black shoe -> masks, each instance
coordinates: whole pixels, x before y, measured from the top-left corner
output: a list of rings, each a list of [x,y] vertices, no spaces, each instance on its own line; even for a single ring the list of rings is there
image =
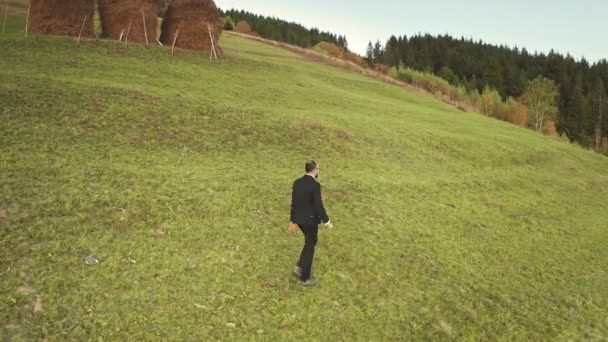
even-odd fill
[[[318,285],[318,283],[315,279],[311,278],[307,279],[309,280],[303,281],[301,280],[297,283],[299,283],[299,285],[307,287],[314,287]]]

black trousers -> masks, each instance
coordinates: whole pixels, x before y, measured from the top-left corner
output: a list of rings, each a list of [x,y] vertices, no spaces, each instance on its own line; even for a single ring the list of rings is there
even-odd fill
[[[318,225],[298,225],[300,229],[303,233],[305,238],[305,243],[300,256],[297,266],[301,268],[302,271],[301,280],[304,281],[308,280],[311,276],[315,247],[317,243],[318,231]]]

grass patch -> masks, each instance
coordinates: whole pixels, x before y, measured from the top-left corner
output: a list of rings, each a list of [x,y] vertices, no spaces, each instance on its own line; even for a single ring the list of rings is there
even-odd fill
[[[24,18],[12,16],[0,43],[0,335],[4,339],[103,340],[295,340],[309,337],[320,340],[412,340],[427,339],[602,340],[608,336],[606,291],[608,162],[606,158],[473,113],[465,113],[431,98],[246,39],[226,35],[221,42],[227,59],[212,62],[204,55],[180,50],[173,59],[165,48],[132,44],[127,48],[112,41],[90,41],[77,45],[72,39],[36,36],[25,39],[19,29]],[[313,290],[299,288],[288,274],[304,241],[286,232],[291,181],[301,175],[304,161],[313,157],[321,161],[325,201],[337,229],[321,233],[314,272],[322,284]],[[97,265],[85,265],[81,259],[92,254],[102,261]]]

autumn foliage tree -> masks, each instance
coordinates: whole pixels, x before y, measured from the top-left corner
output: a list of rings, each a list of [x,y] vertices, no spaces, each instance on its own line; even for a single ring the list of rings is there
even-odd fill
[[[557,135],[557,131],[556,126],[554,121],[548,120],[544,125],[542,131],[543,134],[547,136],[555,137]]]
[[[510,97],[505,105],[505,121],[521,127],[528,127],[529,119],[528,108],[522,103],[511,98]]]
[[[499,119],[503,119],[504,117],[501,95],[494,89],[486,85],[482,94],[481,99],[481,109],[484,114]]]
[[[244,34],[250,34],[252,30],[251,27],[247,21],[242,20],[238,22],[235,28],[235,31]]]
[[[313,49],[314,50],[323,54],[342,59],[343,58],[346,51],[345,49],[335,44],[327,42],[320,42],[320,43],[314,46]]]

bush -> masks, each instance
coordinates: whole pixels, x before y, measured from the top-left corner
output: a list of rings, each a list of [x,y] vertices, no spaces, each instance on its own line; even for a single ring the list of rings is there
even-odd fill
[[[234,21],[231,16],[227,16],[223,18],[223,29],[227,31],[232,31],[235,29],[235,25]]]
[[[557,132],[555,122],[550,120],[548,122],[547,120],[543,128],[543,134],[546,136],[554,137],[557,136]]]
[[[412,84],[414,83],[414,79],[412,74],[411,73],[399,72],[397,79],[403,82],[408,84]]]
[[[443,66],[439,71],[438,76],[439,76],[453,85],[457,85],[461,82],[460,81],[457,75],[447,66]]]
[[[402,81],[409,84],[413,84],[417,87],[424,89],[429,92],[433,94],[439,93],[442,95],[449,95],[449,90],[452,86],[445,80],[433,74],[424,72],[416,71],[409,68],[402,68],[398,70],[399,74],[397,78]]]
[[[376,64],[375,66],[374,64],[373,70],[380,73],[385,74],[387,74],[389,70],[389,67],[383,64]]]
[[[466,102],[468,101],[466,88],[463,85],[456,87],[451,87],[449,90],[449,96],[452,101],[457,102]]]
[[[528,127],[529,121],[529,117],[528,108],[524,104],[513,99],[510,97],[505,105],[505,116],[504,120],[515,125],[522,127]]]
[[[250,34],[252,30],[251,27],[247,21],[242,20],[238,22],[235,28],[235,31],[241,33],[246,34]]]
[[[315,51],[325,55],[341,59],[343,59],[345,53],[345,49],[332,43],[331,43],[323,41],[315,45],[312,49]]]
[[[478,109],[481,107],[481,96],[477,90],[477,89],[474,88],[469,91],[468,96],[469,103],[475,108]]]
[[[356,54],[349,51],[346,51],[345,55],[344,53],[344,60],[352,62],[356,64],[357,65],[362,66],[366,63],[365,62],[364,58]]]
[[[391,67],[389,71],[388,72],[388,76],[395,79],[399,79],[399,70],[395,67]]]
[[[499,93],[494,89],[488,86],[486,86],[481,96],[481,110],[483,114],[502,120],[505,118],[504,111],[502,99]]]
[[[363,66],[365,64],[365,60],[360,56],[356,54],[346,50],[346,49],[333,43],[322,41],[310,49],[324,55],[332,57],[351,62],[359,66]]]

